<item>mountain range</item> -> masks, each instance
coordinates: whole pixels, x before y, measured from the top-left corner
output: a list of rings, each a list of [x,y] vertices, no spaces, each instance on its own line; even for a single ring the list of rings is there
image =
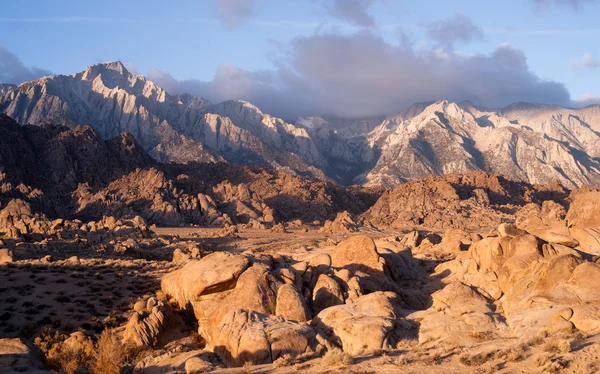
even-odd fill
[[[142,75],[131,74],[121,62],[94,65],[77,74],[48,76],[18,85],[0,85],[0,110],[21,124],[41,125],[50,123],[74,128],[80,125],[90,125],[105,141],[126,132],[130,133],[152,157],[161,162],[213,162],[224,161],[237,164],[267,164],[278,170],[346,184],[393,187],[408,180],[432,174],[464,173],[475,170],[497,173],[534,183],[548,183],[556,181],[569,188],[600,182],[600,105],[578,109],[532,103],[516,103],[500,109],[479,107],[468,101],[457,103],[443,101],[416,104],[399,114],[359,119],[349,119],[321,116],[298,118],[293,124],[265,113],[250,103],[243,101],[228,101],[214,104],[201,97],[186,94],[172,95]]]

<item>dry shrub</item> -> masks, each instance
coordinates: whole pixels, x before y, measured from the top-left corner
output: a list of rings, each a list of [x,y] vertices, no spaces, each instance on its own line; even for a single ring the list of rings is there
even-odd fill
[[[540,354],[535,358],[535,362],[538,367],[542,367],[546,365],[550,362],[550,357],[546,354]]]
[[[515,362],[523,360],[525,357],[526,346],[520,345],[498,352],[497,357],[504,359],[510,362]]]
[[[552,373],[558,373],[562,372],[564,368],[566,368],[569,364],[569,362],[561,358],[556,358],[552,363],[546,370],[547,372]]]
[[[40,336],[35,339],[35,343],[45,355],[49,369],[68,374],[73,374],[78,368],[87,368],[90,361],[94,354],[94,346],[91,339],[87,339],[77,344],[67,345],[63,342],[68,338],[67,335],[56,333],[52,334],[50,330],[45,329]]]
[[[430,354],[427,354],[425,358],[423,360],[424,364],[429,365],[440,365],[443,361],[443,357],[441,353],[439,352],[434,352]]]
[[[533,337],[527,340],[525,344],[532,347],[540,345],[544,342],[545,338],[542,336],[535,336],[537,337]]]
[[[275,360],[273,363],[276,368],[285,367],[293,365],[294,363],[293,357],[289,354],[284,354],[284,355]]]
[[[571,351],[572,349],[571,345],[571,341],[566,339],[554,339],[550,340],[545,343],[543,348],[545,352],[552,353],[567,353]]]
[[[488,364],[487,365],[481,368],[479,368],[474,372],[477,374],[490,374],[495,373],[497,372],[497,368],[496,365]]]
[[[353,358],[348,354],[339,349],[335,349],[327,351],[323,358],[324,364],[330,367],[341,366],[347,366],[353,364]]]
[[[489,352],[485,353],[480,353],[472,355],[467,353],[461,355],[459,359],[460,363],[466,366],[480,366],[482,365],[494,357],[494,352]]]
[[[95,373],[112,374],[120,374],[121,368],[125,362],[126,356],[125,349],[113,329],[109,329],[103,331],[95,345],[95,353],[90,363],[90,370]]]
[[[471,333],[471,337],[479,341],[488,341],[493,339],[494,337],[494,335],[492,331],[476,331]]]

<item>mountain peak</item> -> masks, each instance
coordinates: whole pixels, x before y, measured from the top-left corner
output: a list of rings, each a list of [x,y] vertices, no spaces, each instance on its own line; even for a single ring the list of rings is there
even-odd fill
[[[85,69],[82,75],[82,79],[87,80],[93,80],[97,77],[101,75],[103,78],[107,78],[112,81],[119,79],[126,78],[130,76],[131,74],[126,68],[122,62],[116,61],[117,62],[101,63],[92,65]]]
[[[116,62],[112,62],[101,64],[98,65],[104,65],[107,70],[113,70],[123,75],[127,75],[130,73],[129,72],[125,66],[121,61],[114,61]]]

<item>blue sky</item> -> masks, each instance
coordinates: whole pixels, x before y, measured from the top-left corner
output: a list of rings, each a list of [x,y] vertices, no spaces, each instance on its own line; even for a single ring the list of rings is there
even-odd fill
[[[475,91],[463,85],[455,86],[455,81],[415,70],[410,71],[428,89],[405,83],[406,77],[396,79],[393,89],[376,73],[387,49],[408,44],[408,55],[416,54],[430,63],[433,55],[450,54],[455,68],[449,68],[445,74],[457,75],[493,90],[498,83],[489,76],[501,74],[507,69],[499,68],[474,76],[467,70],[487,69],[488,60],[464,62],[465,58],[480,55],[492,59],[498,46],[509,46],[526,57],[526,67],[519,67],[532,83],[519,88],[526,96],[514,95],[516,99],[546,100],[569,104],[558,86],[556,95],[547,97],[539,92],[550,90],[537,81],[550,81],[564,86],[573,102],[587,94],[594,101],[600,93],[600,24],[596,21],[600,15],[600,1],[588,0],[421,1],[415,2],[388,0],[214,0],[192,1],[56,1],[0,0],[0,45],[26,68],[36,67],[53,73],[72,74],[94,63],[118,60],[125,62],[137,72],[154,77],[170,91],[188,90],[211,99],[253,99],[275,113],[283,106],[280,114],[304,114],[309,111],[321,112],[329,106],[335,114],[345,115],[345,108],[355,105],[351,98],[339,99],[333,96],[352,90],[354,95],[373,96],[383,88],[386,98],[379,98],[349,115],[370,115],[393,110],[394,106],[404,106],[412,100],[406,90],[416,91],[414,101],[447,95],[473,100],[485,105],[504,104],[510,100],[511,91],[488,96],[483,89]],[[354,76],[363,72],[379,84],[349,79],[348,87],[333,73],[326,75],[312,69],[330,69],[335,64]],[[383,63],[382,74],[402,76],[402,65],[408,57],[395,53],[391,60]],[[353,54],[346,54],[347,60],[335,61],[339,43],[353,43],[364,36],[364,43],[349,46]],[[370,53],[370,43],[382,42],[377,51],[372,51],[374,60],[355,63],[356,58]],[[216,79],[217,71],[227,68],[235,72],[234,78]],[[322,50],[316,46],[315,38],[331,35]],[[293,86],[286,77],[313,83],[305,86]],[[317,90],[322,105],[309,99]],[[273,96],[284,96],[288,101],[275,103]],[[11,80],[10,73],[0,73],[0,79]],[[306,97],[297,97],[290,92],[306,92]],[[448,89],[435,90],[436,82]],[[395,101],[386,99],[396,95],[402,98]],[[432,30],[436,24],[439,32],[435,36]],[[299,57],[300,50],[310,55]],[[506,79],[522,80],[513,75]],[[438,70],[433,62],[428,68]],[[387,100],[385,105],[374,105]]]

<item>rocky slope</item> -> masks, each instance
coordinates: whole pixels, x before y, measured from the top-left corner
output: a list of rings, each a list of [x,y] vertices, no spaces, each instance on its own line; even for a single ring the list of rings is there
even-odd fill
[[[3,207],[15,198],[32,205],[33,210],[54,217],[80,218],[86,221],[99,220],[108,215],[128,219],[140,216],[151,223],[170,226],[191,223],[209,226],[218,226],[237,223],[260,225],[299,219],[307,223],[317,220],[332,219],[339,211],[348,210],[355,215],[361,213],[374,203],[381,192],[377,189],[346,188],[306,177],[295,176],[264,166],[243,167],[225,163],[212,163],[162,164],[150,157],[131,134],[125,133],[108,140],[102,140],[96,131],[90,127],[77,127],[72,129],[62,126],[20,126],[7,116],[0,114],[0,164],[2,168],[0,203]]]
[[[465,229],[475,230],[479,228],[495,226],[505,222],[514,222],[516,212],[527,204],[534,203],[540,204],[544,201],[551,200],[560,205],[568,205],[567,197],[569,192],[560,185],[533,185],[498,175],[491,175],[478,170],[464,175],[431,176],[410,181],[384,193],[374,206],[363,214],[364,219],[375,226],[383,228],[391,227],[397,229],[421,228],[426,230]]]
[[[488,109],[476,107],[467,102],[458,104],[443,101],[428,105],[414,106],[404,114],[388,118],[369,135],[370,143],[381,148],[381,155],[372,170],[365,174],[362,181],[368,185],[394,186],[407,180],[432,174],[464,173],[474,170],[482,170],[536,183],[550,183],[555,179],[568,188],[589,184],[597,185],[600,181],[600,163],[597,158],[597,145],[600,140],[600,107],[593,106],[578,110],[552,106],[521,103],[501,109]]]

